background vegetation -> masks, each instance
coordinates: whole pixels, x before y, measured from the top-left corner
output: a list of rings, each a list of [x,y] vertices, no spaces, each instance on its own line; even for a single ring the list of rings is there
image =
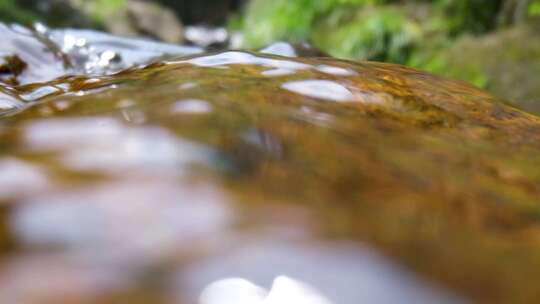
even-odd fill
[[[356,60],[375,60],[403,64],[448,77],[463,80],[511,101],[516,105],[533,112],[540,113],[540,57],[540,0],[322,0],[318,1],[306,0],[250,0],[240,15],[230,23],[230,28],[243,34],[243,48],[257,48],[277,40],[296,42],[307,41],[332,56]]]

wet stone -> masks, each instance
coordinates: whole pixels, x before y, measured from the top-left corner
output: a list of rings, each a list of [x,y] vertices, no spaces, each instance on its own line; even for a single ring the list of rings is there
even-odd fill
[[[296,57],[283,45],[267,53],[231,51],[212,53],[181,53],[175,46],[150,44],[102,34],[52,30],[57,35],[72,35],[69,51],[63,54],[93,50],[116,52],[121,62],[108,61],[103,71],[66,69],[57,57],[35,57],[23,74],[32,75],[37,66],[62,66],[60,75],[24,79],[19,85],[0,84],[0,99],[17,106],[2,110],[0,141],[0,204],[4,206],[0,220],[0,303],[194,303],[207,285],[226,278],[241,277],[243,286],[272,292],[272,282],[284,274],[311,286],[332,303],[356,304],[360,298],[370,303],[510,303],[532,303],[537,299],[540,274],[540,119],[473,87],[401,66],[371,62],[352,62],[328,58]]]

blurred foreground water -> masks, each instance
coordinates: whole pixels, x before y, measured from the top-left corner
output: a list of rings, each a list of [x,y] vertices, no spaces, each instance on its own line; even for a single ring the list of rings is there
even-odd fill
[[[0,32],[5,42],[0,47],[0,109],[0,303],[195,303],[204,287],[217,280],[238,276],[268,289],[275,278],[284,274],[308,284],[336,304],[379,303],[504,303],[533,302],[539,295],[540,268],[540,119],[505,105],[502,101],[463,83],[450,81],[397,65],[365,62],[358,63],[327,58],[296,57],[295,48],[279,43],[257,53],[230,51],[205,54],[202,49],[161,44],[78,30],[50,30],[40,25],[33,29],[1,25]]]

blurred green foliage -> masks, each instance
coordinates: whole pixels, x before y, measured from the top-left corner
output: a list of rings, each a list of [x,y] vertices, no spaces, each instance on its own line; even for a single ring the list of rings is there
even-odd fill
[[[89,0],[91,1],[86,0],[84,5],[87,5],[87,10],[90,14],[91,18],[98,22],[103,22],[107,18],[113,15],[117,11],[121,9],[126,6],[127,0]]]
[[[16,22],[25,24],[30,23],[38,18],[34,13],[18,5],[16,0],[0,0],[0,19],[4,22]]]
[[[465,32],[477,33],[483,33],[491,30],[496,27],[499,14],[503,6],[503,0],[439,0],[434,2],[438,8],[445,12],[448,22],[448,32],[453,35],[458,35]]]
[[[52,26],[82,26],[100,28],[102,23],[113,15],[117,11],[125,7],[128,0],[88,0],[77,2],[73,2],[58,0],[0,0],[0,21],[27,24],[37,21],[43,22]]]
[[[488,78],[484,71],[473,65],[462,65],[456,72],[442,54],[464,36],[481,36],[508,26],[531,16],[540,15],[540,0],[273,0],[251,0],[245,8],[242,17],[234,19],[233,27],[243,34],[243,48],[258,48],[274,41],[302,42],[307,41],[330,55],[341,58],[384,61],[405,64],[433,72],[466,80],[480,87],[487,87]]]
[[[277,40],[286,40],[296,42],[305,40],[309,37],[312,27],[317,20],[324,15],[341,6],[351,6],[349,5],[361,6],[385,2],[382,0],[319,0],[315,1],[311,0],[276,0],[272,1],[262,0],[252,0],[247,6],[243,25],[245,45],[251,47],[261,47]]]
[[[529,16],[533,16],[540,15],[540,0],[534,0],[536,1],[531,1],[531,2],[528,7],[527,11]]]
[[[404,13],[394,7],[387,7],[379,8],[371,7],[370,9],[359,11],[352,11],[345,8],[334,11],[325,19],[317,24],[311,37],[313,44],[319,48],[323,49],[333,56],[343,58],[366,58],[381,61],[388,61],[400,63],[405,63],[412,46],[421,34],[421,29],[418,23],[408,19]]]
[[[411,49],[424,34],[433,34],[433,25],[438,25],[438,32],[444,31],[445,35],[456,36],[466,33],[480,34],[496,28],[498,15],[502,8],[504,0],[436,0],[432,1],[364,0],[252,0],[246,7],[241,29],[244,35],[244,46],[250,48],[261,47],[273,41],[282,40],[295,42],[309,40],[329,53],[340,57],[385,60],[399,62],[405,62]],[[423,7],[429,7],[429,16],[419,19],[414,17],[414,10]]]

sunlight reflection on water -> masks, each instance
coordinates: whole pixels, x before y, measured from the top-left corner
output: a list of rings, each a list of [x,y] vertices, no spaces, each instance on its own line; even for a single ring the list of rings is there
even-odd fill
[[[61,158],[65,165],[73,169],[82,170],[96,170],[123,175],[128,170],[173,171],[177,174],[181,174],[186,168],[186,164],[198,162],[207,163],[212,156],[211,150],[176,137],[164,129],[155,127],[130,127],[123,125],[120,121],[106,117],[94,117],[90,118],[74,118],[35,120],[25,127],[25,140],[29,148],[41,151],[52,151],[63,152]]]
[[[287,275],[305,282],[314,287],[335,303],[345,304],[368,303],[463,303],[460,299],[428,285],[422,280],[368,248],[359,244],[343,242],[321,242],[281,241],[273,239],[250,238],[238,240],[232,244],[227,252],[196,263],[186,270],[180,270],[176,277],[177,284],[192,291],[193,297],[209,282],[229,277],[238,277],[247,279],[261,286],[270,286],[273,279],[278,275]]]

